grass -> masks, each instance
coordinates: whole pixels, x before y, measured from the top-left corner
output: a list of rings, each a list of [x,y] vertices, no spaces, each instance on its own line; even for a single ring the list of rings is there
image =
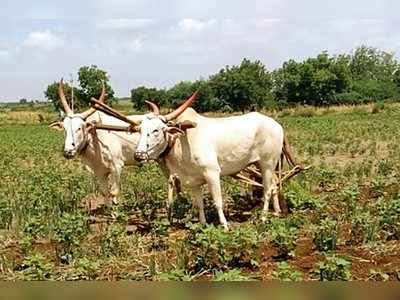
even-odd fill
[[[266,113],[276,118],[285,128],[297,159],[303,163],[312,164],[313,168],[297,177],[284,188],[292,211],[288,216],[280,218],[270,216],[264,224],[260,218],[261,202],[249,197],[246,188],[229,179],[224,181],[227,215],[232,225],[230,232],[225,232],[218,226],[202,227],[190,213],[190,202],[185,195],[174,205],[175,217],[171,224],[166,219],[165,203],[167,183],[156,164],[126,168],[123,173],[121,202],[112,210],[117,219],[110,219],[110,211],[95,213],[86,208],[85,203],[100,199],[90,174],[85,171],[79,161],[66,161],[61,154],[63,135],[47,128],[48,121],[56,119],[56,115],[47,109],[28,111],[0,111],[0,279],[5,280],[252,280],[398,280],[400,272],[400,207],[399,203],[400,147],[396,141],[400,138],[400,105],[386,104],[378,107],[369,105],[320,109],[302,108]],[[212,203],[206,194],[208,220],[218,224]],[[129,104],[120,103],[126,111],[130,110]],[[44,116],[42,123],[37,119],[38,113]]]

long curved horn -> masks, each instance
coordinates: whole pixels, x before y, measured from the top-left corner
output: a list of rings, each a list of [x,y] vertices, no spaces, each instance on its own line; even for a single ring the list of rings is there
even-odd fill
[[[65,96],[64,91],[63,79],[61,79],[59,85],[58,93],[60,100],[61,103],[63,107],[66,114],[68,115],[72,115],[73,113],[73,112],[69,106]]]
[[[184,103],[175,110],[168,114],[164,116],[167,121],[170,121],[176,118],[183,113],[186,109],[192,105],[193,101],[197,98],[198,94],[198,91],[197,91],[193,93],[191,97],[187,99]]]
[[[85,120],[94,113],[96,112],[96,109],[94,107],[90,107],[89,109],[82,113],[81,114],[82,118]],[[98,101],[105,104],[106,92],[104,81],[102,81],[102,91],[100,97]]]
[[[153,113],[153,114],[158,115],[160,114],[160,111],[157,105],[154,103],[150,101],[145,101],[149,106],[151,109]]]
[[[92,97],[91,100],[91,102],[95,105],[93,105],[96,110],[99,110],[107,114],[130,124],[133,126],[136,126],[140,124],[141,120],[139,121],[132,120],[128,118],[124,115],[116,110],[113,109],[107,105],[99,101]]]

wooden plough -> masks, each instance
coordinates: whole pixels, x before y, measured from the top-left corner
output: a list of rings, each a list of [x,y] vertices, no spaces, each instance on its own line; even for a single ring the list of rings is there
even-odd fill
[[[262,175],[257,165],[253,164],[244,169],[240,173],[230,176],[241,182],[254,187],[259,188],[263,188],[262,181]],[[300,165],[296,165],[290,170],[282,173],[280,184],[278,181],[278,185],[281,186],[287,182],[287,181],[303,171],[305,171],[311,168],[311,166],[304,167]],[[275,175],[277,180],[279,180],[279,174],[277,171]]]

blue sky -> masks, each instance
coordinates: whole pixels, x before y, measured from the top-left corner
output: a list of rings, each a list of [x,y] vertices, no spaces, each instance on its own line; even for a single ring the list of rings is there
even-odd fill
[[[118,96],[128,96],[131,88],[141,85],[167,87],[182,80],[192,80],[207,76],[227,65],[238,64],[244,57],[261,60],[271,70],[281,65],[283,61],[291,58],[300,59],[328,50],[332,54],[350,51],[357,46],[364,44],[400,54],[399,10],[400,2],[389,0],[371,1],[349,0],[326,1],[264,0],[243,1],[235,0],[205,0],[201,1],[181,0],[159,1],[139,0],[55,1],[3,1],[0,13],[0,101],[17,100],[21,98],[42,99],[44,90],[48,84],[62,77],[69,78],[71,73],[75,76],[79,66],[94,64],[108,71],[112,85]]]

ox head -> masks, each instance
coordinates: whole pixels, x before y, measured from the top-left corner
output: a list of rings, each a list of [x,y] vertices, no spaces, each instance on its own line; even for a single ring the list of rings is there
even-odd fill
[[[82,113],[74,113],[68,104],[64,92],[63,84],[63,80],[61,80],[59,86],[58,95],[59,93],[59,98],[66,115],[62,121],[58,121],[51,124],[50,123],[50,127],[55,129],[64,131],[64,158],[71,159],[77,156],[84,148],[87,144],[88,140],[88,134],[93,125],[85,120],[90,116],[97,111],[93,108],[90,108]],[[103,81],[101,95],[98,101],[104,102],[106,95],[104,82]]]
[[[144,161],[156,159],[166,150],[169,144],[173,144],[176,139],[187,129],[195,127],[195,124],[190,122],[182,123],[180,127],[171,126],[171,122],[175,120],[179,116],[193,103],[197,96],[197,91],[192,96],[185,101],[182,105],[172,112],[166,115],[161,115],[157,106],[153,102],[146,101],[152,110],[152,113],[145,115],[139,126],[140,136],[138,145],[135,154],[135,159],[139,161]]]

